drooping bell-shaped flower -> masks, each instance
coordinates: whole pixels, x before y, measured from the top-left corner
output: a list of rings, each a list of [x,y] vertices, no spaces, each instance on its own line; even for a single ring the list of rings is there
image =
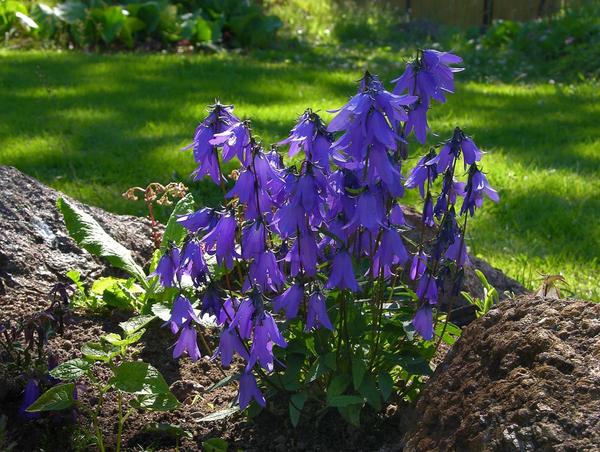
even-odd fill
[[[216,214],[213,209],[207,208],[203,208],[190,214],[178,216],[176,221],[188,230],[189,232],[194,233],[198,231],[209,230],[214,226],[218,219]]]
[[[223,179],[220,169],[217,150],[212,141],[215,134],[219,134],[228,128],[233,124],[240,121],[232,114],[233,107],[220,104],[218,101],[210,107],[209,114],[202,123],[197,126],[194,137],[193,143],[183,149],[193,148],[194,158],[199,167],[194,171],[194,179],[198,180],[206,175],[210,176],[214,183],[220,184]]]
[[[421,277],[425,271],[427,267],[427,255],[422,251],[420,251],[414,255],[413,258],[410,270],[410,280],[414,280]]]
[[[190,322],[187,322],[182,328],[178,339],[173,350],[173,358],[176,359],[183,355],[183,353],[187,353],[192,361],[197,361],[201,355],[197,343],[197,334],[196,330]]]
[[[274,364],[273,345],[277,345],[283,348],[287,347],[287,344],[280,332],[272,316],[268,313],[263,311],[255,320],[252,344],[248,361],[247,368],[252,368],[257,362],[262,367],[269,372],[273,371]]]
[[[325,301],[323,294],[319,292],[315,292],[309,297],[306,322],[305,331],[309,331],[314,328],[318,328],[323,327],[333,331],[333,327],[329,318]]]
[[[426,156],[422,157],[414,168],[413,168],[405,182],[405,186],[410,189],[418,187],[422,198],[425,198],[425,187],[427,183],[431,184],[437,176],[437,172],[435,166],[427,165],[427,162],[435,157],[435,151],[432,149]]]
[[[23,398],[23,400],[19,408],[19,415],[23,418],[29,420],[35,419],[40,417],[40,412],[27,412],[26,410],[37,400],[40,395],[40,390],[38,381],[32,378],[28,380],[28,381],[25,387]]]
[[[266,243],[267,235],[265,226],[262,220],[257,220],[244,227],[242,231],[242,251],[241,249],[242,258],[249,260],[250,259],[259,257],[266,249]]]
[[[490,185],[484,173],[479,170],[476,164],[472,164],[469,170],[469,174],[467,183],[465,187],[465,195],[463,203],[461,207],[461,215],[467,212],[469,212],[472,217],[476,208],[480,208],[483,203],[484,196],[495,202],[499,202],[499,194]]]
[[[186,297],[180,295],[175,298],[169,320],[164,324],[169,326],[173,334],[177,334],[183,325],[192,321],[199,323],[200,321],[195,312],[190,302]]]
[[[220,218],[214,227],[202,240],[206,247],[207,252],[211,254],[215,254],[219,265],[224,265],[229,269],[233,268],[233,257],[237,256],[235,245],[235,235],[237,224],[233,213],[227,212],[222,214]]]
[[[312,277],[316,276],[318,249],[315,236],[312,232],[307,231],[301,232],[287,254],[285,260],[290,262],[290,276],[296,276],[302,271],[307,275]]]
[[[239,405],[242,410],[248,406],[253,399],[262,407],[266,406],[266,401],[264,396],[258,387],[255,377],[250,371],[247,371],[242,374],[239,381]]]
[[[180,266],[178,272],[180,279],[185,275],[189,276],[195,285],[199,285],[205,280],[208,269],[207,265],[204,259],[200,244],[195,240],[190,240],[183,247],[180,257]]]
[[[326,285],[326,288],[331,289],[335,288],[342,289],[348,289],[354,292],[358,292],[360,290],[354,274],[351,257],[346,251],[342,250],[337,253],[334,257],[331,266],[331,273]]]
[[[297,282],[293,284],[281,294],[274,298],[273,303],[273,308],[275,312],[283,310],[287,319],[290,320],[297,317],[300,304],[304,296],[303,289],[300,283]]]
[[[416,294],[419,298],[421,300],[427,301],[431,304],[436,304],[438,300],[438,294],[437,279],[433,276],[427,272],[420,277],[419,283],[417,287]]]
[[[249,358],[247,351],[234,328],[230,327],[226,327],[220,334],[219,345],[215,353],[215,357],[220,355],[221,359],[221,363],[224,367],[228,367],[233,359],[234,353],[238,353],[244,360],[248,360]]]
[[[470,263],[467,252],[465,241],[462,235],[457,235],[454,239],[454,241],[448,248],[445,254],[445,258],[451,260],[455,262],[459,268],[464,265],[469,265]]]
[[[244,165],[248,164],[249,160],[251,157],[251,141],[250,132],[246,122],[241,121],[233,123],[224,132],[216,133],[209,143],[214,146],[222,146],[223,150],[222,154],[224,161],[228,161],[235,157]]]
[[[425,304],[417,310],[415,317],[413,319],[412,323],[416,331],[426,340],[432,340],[434,333],[433,325],[432,306]]]
[[[298,153],[301,149],[304,150],[307,160],[318,165],[327,172],[329,164],[329,149],[332,141],[331,136],[327,131],[323,122],[319,116],[310,109],[307,109],[298,119],[296,124],[286,139],[278,143],[280,145],[290,144],[288,155],[292,157]]]
[[[395,265],[402,264],[408,261],[409,257],[406,249],[398,232],[390,227],[383,230],[381,237],[381,241],[373,259],[372,270],[372,277],[377,278],[381,273],[387,279],[392,273],[391,267]]]
[[[422,217],[422,220],[425,225],[429,227],[433,227],[435,225],[433,208],[433,204],[430,192],[426,197],[425,200]]]
[[[148,277],[158,276],[160,284],[166,288],[176,286],[176,277],[180,263],[180,250],[175,247],[164,253],[160,259],[154,272],[151,273]]]
[[[202,297],[201,315],[206,315],[206,314],[218,317],[223,307],[223,302],[219,293],[215,285],[211,283],[209,283]]]
[[[244,284],[243,289],[244,291],[248,290],[254,285],[258,285],[264,293],[269,290],[276,291],[284,284],[285,278],[278,264],[273,252],[269,251],[265,251],[254,258],[249,267],[248,277]]]

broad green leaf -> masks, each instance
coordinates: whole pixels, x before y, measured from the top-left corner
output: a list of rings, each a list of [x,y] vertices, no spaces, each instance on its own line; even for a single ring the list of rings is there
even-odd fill
[[[394,383],[392,378],[388,372],[381,371],[378,377],[379,388],[385,402],[389,398],[393,390],[393,385]]]
[[[362,397],[354,395],[338,395],[336,396],[328,397],[327,400],[328,405],[334,407],[343,407],[351,405],[356,404],[362,405],[364,401]]]
[[[327,395],[328,401],[332,396],[337,396],[343,393],[348,387],[350,383],[350,376],[343,374],[339,375],[336,375],[331,381],[327,389]]]
[[[145,275],[142,268],[134,261],[130,251],[107,234],[93,217],[63,198],[57,199],[57,206],[63,216],[68,232],[78,245],[85,249],[92,254],[98,256],[105,258],[114,266],[127,272],[136,278],[144,287],[148,286]]]
[[[360,413],[363,405],[355,404],[349,404],[349,405],[338,407],[338,411],[346,421],[357,427],[360,425]]]
[[[418,357],[403,356],[397,359],[398,364],[407,372],[410,374],[415,375],[429,376],[433,373],[429,364],[424,358]]]
[[[163,236],[160,247],[161,251],[164,253],[171,242],[175,242],[179,246],[187,234],[187,230],[177,222],[177,218],[182,215],[189,214],[194,211],[194,200],[192,195],[188,193],[181,199],[176,204],[168,220]]]
[[[27,412],[57,411],[66,409],[71,407],[74,405],[75,401],[73,396],[75,387],[75,383],[67,383],[52,387],[38,398],[35,402],[26,409]]]
[[[119,354],[121,350],[120,347],[116,347],[112,345],[107,343],[103,344],[94,342],[88,342],[82,346],[81,351],[85,358],[89,360],[107,362]]]
[[[209,422],[223,419],[228,417],[240,411],[239,405],[235,405],[235,406],[216,412],[209,415],[198,420],[198,422]]]
[[[87,373],[91,367],[90,362],[80,358],[75,358],[60,364],[49,372],[52,377],[64,381],[74,381],[78,379]]]
[[[381,397],[374,380],[370,375],[365,375],[365,376],[359,389],[360,393],[374,409],[376,411],[380,411],[382,407]]]
[[[355,358],[352,362],[352,370],[353,386],[357,391],[362,383],[366,370],[366,366],[362,358]]]
[[[437,336],[441,336],[441,338],[445,343],[449,345],[453,345],[457,341],[461,334],[461,329],[455,325],[449,322],[446,324],[443,322],[438,322],[435,328],[435,332]]]
[[[119,325],[124,331],[127,336],[129,336],[144,328],[157,317],[153,314],[146,314],[133,317],[128,320],[124,322],[119,323]]]
[[[226,452],[229,446],[227,442],[220,438],[212,438],[202,442],[202,450],[205,452]]]
[[[112,345],[120,347],[130,345],[135,343],[139,341],[145,332],[145,329],[142,329],[130,335],[123,338],[119,335],[115,333],[110,333],[101,337],[101,339],[107,342]]]
[[[159,319],[163,321],[167,321],[170,319],[171,315],[171,309],[167,306],[163,304],[159,303],[156,303],[151,306],[152,313],[156,315]]]
[[[307,398],[307,394],[303,392],[294,394],[293,394],[289,403],[289,409],[290,419],[293,426],[296,427],[298,424],[301,414],[303,408]]]
[[[134,408],[152,411],[170,411],[179,407],[180,403],[172,393],[168,392],[167,393],[149,394],[141,394],[135,399],[131,401],[131,404]]]
[[[125,362],[121,364],[113,370],[114,376],[110,379],[110,383],[116,388],[122,391],[133,394],[165,394],[170,393],[169,386],[159,371],[150,364],[140,361],[133,362]]]

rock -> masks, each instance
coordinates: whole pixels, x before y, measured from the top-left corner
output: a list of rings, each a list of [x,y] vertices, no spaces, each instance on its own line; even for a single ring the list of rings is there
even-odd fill
[[[465,266],[465,272],[462,291],[463,290],[477,297],[483,297],[483,287],[475,272],[475,268],[479,270],[483,273],[490,284],[495,287],[499,295],[501,301],[505,299],[511,294],[518,295],[524,294],[528,292],[522,285],[515,280],[507,276],[500,270],[492,266],[483,260],[473,256],[468,256],[472,265]],[[450,318],[455,325],[463,326],[468,324],[476,318],[475,313],[475,309],[461,296],[446,296],[441,297],[439,307],[446,312],[451,312]],[[414,242],[419,242],[421,233],[421,214],[414,209],[403,206],[404,215],[407,223],[414,228],[406,234]],[[433,238],[435,230],[430,228],[425,228],[425,240],[427,241]]]
[[[56,207],[56,201],[59,196],[65,197],[93,216],[109,234],[133,252],[134,257],[139,264],[145,264],[151,255],[153,248],[150,224],[148,220],[136,217],[115,215],[98,208],[86,206],[75,201],[11,167],[0,166],[0,265],[0,303],[2,314],[8,315],[3,305],[10,305],[12,298],[17,294],[21,300],[27,292],[39,299],[58,281],[65,280],[65,273],[73,268],[79,270],[84,277],[94,278],[101,275],[115,274],[115,270],[87,252],[79,248],[69,236],[63,222],[62,216]]]
[[[588,451],[597,450],[600,445],[600,339],[599,331],[600,303],[573,300],[552,300],[530,296],[524,296],[504,301],[482,318],[470,324],[426,385],[416,406],[415,415],[405,439],[405,451],[436,450],[487,450],[518,451],[541,450]]]

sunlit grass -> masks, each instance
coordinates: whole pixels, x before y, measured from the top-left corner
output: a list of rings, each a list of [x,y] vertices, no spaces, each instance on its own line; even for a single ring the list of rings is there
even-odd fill
[[[230,55],[207,56],[50,54],[1,52],[0,65],[0,163],[12,165],[85,202],[120,213],[144,215],[144,206],[123,200],[120,194],[132,185],[144,185],[151,181],[188,180],[194,166],[190,154],[178,150],[190,141],[196,124],[216,97],[234,105],[239,116],[253,118],[253,130],[267,144],[284,138],[297,116],[309,106],[330,117],[324,110],[342,105],[354,90],[354,82],[360,75],[357,71],[333,69],[312,63],[271,62]],[[470,250],[531,287],[538,285],[539,273],[563,273],[577,296],[600,300],[600,289],[596,279],[600,272],[600,105],[596,87],[584,84],[576,86],[538,85],[489,85],[471,82],[458,85],[457,93],[444,105],[433,108],[431,126],[441,139],[447,137],[456,125],[460,125],[488,152],[482,166],[503,197],[498,205],[487,204],[470,225]],[[219,196],[208,182],[196,184],[193,189],[203,202],[216,203]],[[395,69],[380,74],[387,81],[397,74]],[[424,151],[413,146],[413,157]],[[419,201],[411,195],[409,202]]]

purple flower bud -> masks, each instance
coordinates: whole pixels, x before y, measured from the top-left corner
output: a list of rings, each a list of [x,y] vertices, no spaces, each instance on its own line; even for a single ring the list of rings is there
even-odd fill
[[[189,276],[196,285],[197,285],[204,281],[208,270],[208,268],[203,256],[200,244],[194,240],[187,242],[183,248],[180,259],[180,266],[178,272],[180,280],[183,275]]]
[[[432,199],[429,193],[426,198],[423,211],[422,220],[425,225],[429,227],[433,227],[435,225]]]

